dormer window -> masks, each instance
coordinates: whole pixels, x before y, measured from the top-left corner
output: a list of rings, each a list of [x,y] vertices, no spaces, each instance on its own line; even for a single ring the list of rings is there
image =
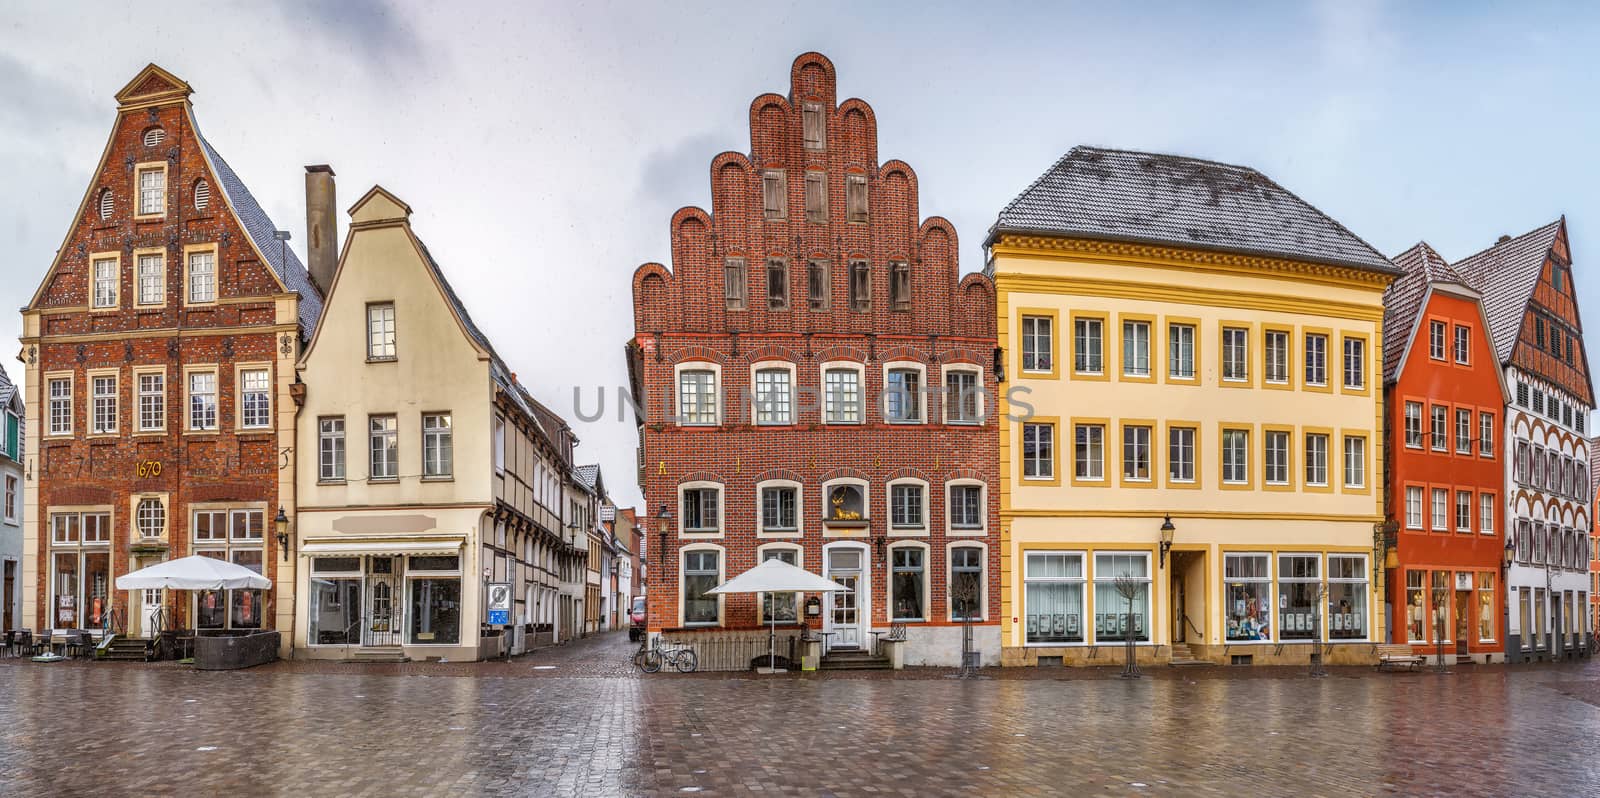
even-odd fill
[[[166,134],[163,128],[159,127],[153,127],[145,131],[143,138],[143,142],[146,147],[153,147],[158,146],[166,139]]]
[[[395,324],[395,308],[392,302],[372,303],[367,306],[368,361],[387,361],[396,359]]]
[[[195,210],[200,211],[204,211],[208,207],[210,195],[210,189],[209,184],[206,180],[202,179],[195,183],[193,194],[193,201]]]

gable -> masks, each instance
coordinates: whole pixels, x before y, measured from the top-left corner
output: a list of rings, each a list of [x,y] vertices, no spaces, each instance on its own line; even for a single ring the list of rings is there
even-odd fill
[[[1521,370],[1549,381],[1590,406],[1594,405],[1592,382],[1589,374],[1571,261],[1567,256],[1566,230],[1563,222],[1538,263],[1509,360]]]
[[[150,63],[114,95],[122,106],[149,104],[153,102],[170,102],[188,97],[192,92],[192,88],[184,81],[156,64]]]

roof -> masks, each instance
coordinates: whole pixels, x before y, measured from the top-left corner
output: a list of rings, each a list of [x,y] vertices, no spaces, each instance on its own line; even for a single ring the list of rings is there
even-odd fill
[[[1001,210],[989,237],[1003,232],[1055,235],[1130,241],[1222,251],[1335,265],[1388,274],[1398,273],[1394,266],[1379,252],[1336,221],[1252,168],[1187,157],[1080,146],[1075,147]]]
[[[1384,380],[1391,380],[1395,378],[1408,344],[1412,341],[1423,309],[1422,305],[1429,285],[1436,283],[1468,284],[1448,264],[1440,254],[1424,241],[1416,244],[1393,258],[1392,263],[1403,272],[1385,291],[1383,299],[1384,307]]]
[[[617,510],[614,505],[608,503],[601,505],[600,512],[600,520],[603,522],[613,522],[616,520]]]
[[[1553,245],[1563,223],[1564,217],[1516,237],[1500,241],[1487,249],[1459,261],[1451,266],[1471,287],[1483,294],[1483,300],[1500,363],[1508,362],[1520,331],[1523,317],[1541,273],[1546,256]]]
[[[1590,439],[1588,447],[1589,463],[1588,473],[1590,481],[1590,497],[1600,497],[1600,435]]]
[[[286,287],[300,295],[299,319],[302,335],[308,335],[315,327],[321,312],[323,297],[294,251],[274,238],[274,232],[279,229],[265,212],[238,176],[207,140],[196,132],[214,169],[215,175],[228,201],[257,248]]]
[[[574,477],[586,488],[592,492],[596,489],[599,472],[599,464],[590,464],[588,465],[579,465],[574,467],[573,472]]]
[[[2,365],[0,365],[0,408],[9,405],[13,400],[16,395],[16,387]]]

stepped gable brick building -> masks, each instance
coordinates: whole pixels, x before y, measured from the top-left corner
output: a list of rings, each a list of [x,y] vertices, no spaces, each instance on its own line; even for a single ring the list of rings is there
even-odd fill
[[[721,153],[711,161],[712,209],[683,208],[671,220],[672,267],[646,263],[634,273],[635,333],[628,350],[634,388],[649,404],[641,428],[641,485],[653,515],[671,509],[667,532],[651,526],[650,631],[758,628],[771,614],[790,627],[806,612],[793,597],[709,596],[703,591],[770,558],[781,558],[852,588],[824,600],[810,627],[828,634],[832,651],[871,648],[871,631],[907,624],[907,663],[956,663],[962,637],[957,618],[972,617],[986,658],[997,659],[997,557],[994,295],[989,278],[959,273],[957,233],[945,218],[920,216],[917,175],[906,162],[879,159],[876,113],[861,99],[837,100],[834,66],[821,54],[807,53],[794,60],[788,95],[764,94],[750,105],[751,151]],[[953,386],[963,399],[941,401],[940,390]]]
[[[239,177],[198,129],[187,82],[151,64],[116,94],[119,109],[107,143],[58,253],[23,312],[29,470],[24,577],[24,626],[101,629],[109,619],[135,637],[171,625],[204,630],[288,628],[293,565],[281,557],[271,526],[279,511],[293,515],[294,361],[321,308],[320,290]],[[262,572],[276,583],[271,591],[143,592],[131,595],[113,589],[117,575],[189,553],[220,557]]]

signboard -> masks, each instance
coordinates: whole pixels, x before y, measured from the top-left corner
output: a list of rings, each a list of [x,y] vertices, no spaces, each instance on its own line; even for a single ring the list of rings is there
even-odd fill
[[[487,624],[505,626],[511,624],[512,594],[512,586],[508,583],[496,583],[487,584]]]

